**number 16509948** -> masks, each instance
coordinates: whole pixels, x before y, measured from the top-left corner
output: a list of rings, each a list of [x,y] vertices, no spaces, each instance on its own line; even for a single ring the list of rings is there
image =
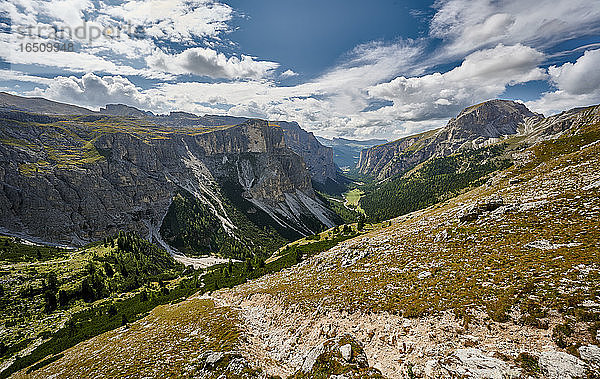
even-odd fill
[[[28,42],[30,43],[20,43],[19,47],[21,52],[74,52],[74,45],[72,42],[64,43],[57,43],[59,42],[51,43],[52,42],[45,43],[41,43],[33,42],[35,43]]]

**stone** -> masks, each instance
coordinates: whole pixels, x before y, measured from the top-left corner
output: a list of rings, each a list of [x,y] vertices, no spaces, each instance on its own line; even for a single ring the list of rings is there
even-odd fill
[[[310,373],[312,370],[316,362],[319,357],[325,350],[324,345],[322,344],[311,349],[305,358],[301,368],[302,373]]]
[[[539,359],[539,365],[543,375],[549,379],[567,379],[583,377],[586,372],[586,366],[584,362],[578,358],[567,353],[556,351],[550,351],[546,352],[541,352]]]
[[[207,356],[205,361],[207,365],[208,365],[212,366],[224,357],[224,354],[219,352],[213,352],[215,353],[211,353]]]
[[[342,357],[346,362],[350,362],[352,357],[352,348],[351,344],[346,344],[340,347],[340,352],[342,356]]]
[[[578,349],[581,359],[586,362],[595,370],[600,371],[600,347],[593,345],[586,345],[582,346]]]
[[[452,355],[441,363],[441,367],[452,377],[467,377],[475,379],[479,378],[484,379],[502,379],[517,378],[521,377],[521,370],[511,366],[507,363],[501,360],[486,355],[478,349],[474,348],[467,348],[465,349],[459,349],[453,352]]]

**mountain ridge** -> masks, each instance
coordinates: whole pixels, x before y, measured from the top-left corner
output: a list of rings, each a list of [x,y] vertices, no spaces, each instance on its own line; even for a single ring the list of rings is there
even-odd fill
[[[40,98],[32,98],[13,95],[0,91],[0,109],[24,111],[38,114],[61,115],[75,114],[80,115],[101,115],[137,118],[147,120],[148,122],[170,127],[194,127],[203,126],[207,127],[228,126],[240,124],[254,118],[217,115],[209,115],[199,116],[188,112],[174,111],[167,114],[156,114],[150,111],[146,111],[123,104],[108,104],[100,108],[98,112],[89,109]],[[289,147],[303,158],[307,164],[313,179],[323,187],[343,187],[337,173],[338,169],[333,161],[333,150],[320,144],[311,133],[305,131],[296,122],[278,121],[270,121],[274,125],[282,125],[285,137]]]
[[[498,142],[504,137],[518,134],[518,126],[528,121],[534,123],[544,118],[540,115],[532,112],[521,103],[508,100],[499,100],[495,99],[466,108],[455,118],[450,119],[445,127],[424,132],[361,151],[361,154],[357,169],[360,174],[373,177],[380,181],[402,173],[430,158],[447,156],[463,149],[469,149],[481,147]]]

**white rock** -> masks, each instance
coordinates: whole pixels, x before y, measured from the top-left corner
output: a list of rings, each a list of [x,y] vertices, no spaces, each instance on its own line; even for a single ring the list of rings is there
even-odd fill
[[[426,377],[430,378],[435,377],[438,373],[439,364],[437,360],[433,359],[427,361],[424,368],[424,373]]]
[[[539,365],[542,372],[548,379],[567,379],[583,377],[586,371],[586,366],[584,362],[572,355],[563,352],[553,351],[548,352],[541,352],[539,359]]]
[[[595,370],[600,370],[600,347],[593,345],[585,345],[587,346],[582,346],[578,349],[581,359],[589,363]]]
[[[517,378],[521,377],[521,370],[510,366],[505,362],[495,358],[484,355],[479,349],[471,348],[465,349],[458,349],[447,359],[442,363],[442,367],[446,370],[451,377],[466,377],[474,379],[502,379]]]
[[[208,355],[206,359],[206,363],[209,365],[213,365],[221,359],[224,355],[224,354],[220,352],[216,352]]]
[[[418,274],[418,279],[420,279],[421,280],[426,278],[432,275],[431,272],[428,271],[424,271]]]
[[[310,351],[305,358],[301,368],[302,372],[307,373],[311,372],[316,361],[320,355],[324,352],[324,345],[322,344],[317,346],[310,350]]]
[[[350,362],[351,360],[352,352],[352,348],[350,344],[346,344],[342,346],[339,349],[343,359],[347,362]]]

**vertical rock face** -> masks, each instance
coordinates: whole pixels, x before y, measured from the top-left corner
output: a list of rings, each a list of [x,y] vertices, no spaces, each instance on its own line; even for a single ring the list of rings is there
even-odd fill
[[[312,179],[322,184],[326,184],[328,180],[337,181],[337,169],[333,159],[333,149],[325,146],[320,143],[313,134],[305,131],[295,122],[278,121],[274,123],[279,126],[284,132],[284,137],[287,146],[302,157],[306,164],[308,169],[311,173]]]
[[[500,141],[503,137],[517,134],[520,126],[541,121],[543,117],[530,111],[523,104],[504,100],[491,100],[465,109],[455,118],[451,119],[445,127],[441,129],[403,138],[393,142],[362,151],[358,167],[360,173],[378,178],[383,179],[399,174],[432,157],[438,157],[451,155],[463,149],[482,147],[492,143]]]
[[[236,227],[222,204],[221,187],[236,182],[243,188],[242,196],[269,214],[279,224],[305,234],[314,231],[304,221],[308,218],[327,225],[331,223],[324,208],[315,201],[309,174],[301,157],[288,148],[281,129],[270,127],[266,121],[250,120],[234,127],[182,129],[140,125],[132,118],[104,117],[87,123],[75,118],[59,123],[50,120],[45,124],[34,122],[17,123],[14,118],[23,116],[18,111],[12,116],[4,114],[0,134],[0,207],[3,216],[0,221],[0,228],[6,232],[24,234],[44,241],[77,245],[102,238],[119,230],[134,230],[149,237],[156,233],[177,189],[183,188],[207,204],[222,222],[227,231]],[[311,207],[310,201],[318,204]]]
[[[183,112],[172,112],[168,114],[157,115],[149,111],[143,111],[136,108],[122,104],[108,104],[97,112],[84,108],[52,101],[40,98],[27,98],[0,92],[0,110],[16,110],[40,114],[65,115],[96,115],[119,116],[139,119],[143,122],[152,123],[171,128],[200,127],[218,127],[238,125],[250,120],[250,118],[218,115],[210,115],[198,116],[194,114]],[[337,168],[333,160],[333,150],[322,145],[313,134],[305,131],[295,122],[280,121],[270,126],[278,125],[284,132],[285,142],[289,148],[303,158],[313,180],[322,185],[338,181]]]

